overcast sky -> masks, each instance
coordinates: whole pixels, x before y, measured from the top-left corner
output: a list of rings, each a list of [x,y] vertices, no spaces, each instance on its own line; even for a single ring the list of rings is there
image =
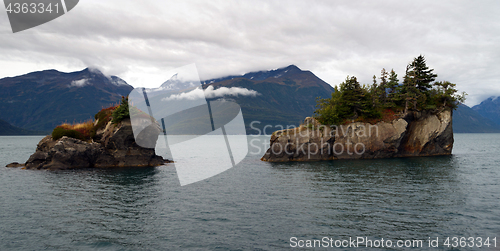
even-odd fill
[[[289,1],[212,1],[193,1],[81,0],[75,8],[60,18],[37,27],[13,34],[5,11],[0,12],[0,78],[19,75],[38,70],[55,69],[66,72],[80,70],[86,67],[97,67],[107,74],[119,76],[133,86],[157,87],[170,77],[168,71],[194,62],[202,79],[284,67],[293,64],[304,70],[309,70],[331,85],[338,85],[349,75],[354,75],[363,83],[370,83],[374,73],[378,76],[382,68],[394,69],[402,80],[406,65],[420,54],[425,56],[428,64],[439,75],[437,80],[447,80],[457,84],[458,89],[469,93],[467,104],[473,106],[489,96],[500,95],[500,1]]]

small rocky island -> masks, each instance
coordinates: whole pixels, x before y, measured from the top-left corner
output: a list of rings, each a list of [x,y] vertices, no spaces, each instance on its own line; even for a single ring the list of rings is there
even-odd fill
[[[341,159],[366,159],[423,156],[451,155],[454,142],[452,124],[452,115],[459,102],[465,101],[465,93],[457,95],[455,85],[447,81],[433,82],[437,76],[433,71],[426,66],[425,58],[421,55],[408,64],[404,80],[401,85],[394,70],[389,73],[382,69],[379,84],[373,75],[373,85],[360,85],[355,77],[349,77],[336,88],[331,98],[319,100],[315,116],[306,118],[303,124],[296,128],[277,131],[272,134],[270,141],[270,146],[261,160],[273,162],[330,160]]]
[[[305,119],[304,124],[296,128],[277,131],[271,136],[270,147],[262,158],[263,161],[275,162],[329,160],[342,159],[366,159],[423,156],[450,155],[453,147],[452,111],[448,109],[435,114],[424,112],[410,112],[398,118],[388,122],[383,121],[374,124],[359,122],[336,126],[328,126],[320,124],[315,118],[309,117]]]
[[[120,106],[116,106],[103,109],[95,115],[95,120],[73,125],[64,124],[55,128],[52,134],[47,136],[40,141],[37,146],[36,152],[32,154],[25,164],[13,163],[7,166],[14,167],[23,166],[27,169],[44,169],[49,170],[91,168],[130,167],[141,167],[158,166],[170,161],[156,155],[154,148],[144,148],[138,145],[135,140],[128,112],[128,100],[124,97]],[[149,128],[157,131],[149,136],[156,135],[151,140],[156,141],[160,131],[159,127]]]

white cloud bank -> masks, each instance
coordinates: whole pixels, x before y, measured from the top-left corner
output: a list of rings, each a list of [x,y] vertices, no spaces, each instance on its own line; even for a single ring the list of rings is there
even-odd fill
[[[204,92],[206,98],[216,98],[228,96],[240,96],[238,95],[245,96],[250,96],[254,97],[258,95],[259,94],[258,92],[254,90],[250,90],[246,88],[234,87],[226,88],[228,87],[221,87],[215,90],[213,86],[209,86]]]
[[[88,85],[92,84],[87,80],[89,79],[82,79],[78,80],[75,80],[71,82],[70,87],[83,87],[87,85]]]
[[[234,87],[226,88],[228,87],[223,87],[216,89],[212,86],[208,86],[203,92],[199,87],[189,92],[173,95],[162,99],[163,101],[182,100],[193,100],[205,98],[219,98],[231,96],[249,96],[254,97],[260,94],[254,90],[250,90],[246,88]]]

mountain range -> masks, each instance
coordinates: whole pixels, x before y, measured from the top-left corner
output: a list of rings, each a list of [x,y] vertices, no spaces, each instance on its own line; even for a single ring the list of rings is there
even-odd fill
[[[49,70],[34,72],[19,76],[0,79],[0,120],[0,135],[16,135],[30,134],[34,131],[50,132],[55,126],[65,122],[73,123],[92,119],[94,114],[102,108],[118,104],[122,96],[128,95],[133,88],[117,76],[107,76],[98,70],[88,68],[81,71],[65,73],[54,70]],[[223,87],[237,87],[255,91],[259,94],[251,96],[240,95],[228,97],[241,106],[248,134],[269,134],[282,127],[299,125],[305,117],[313,115],[316,108],[316,98],[329,98],[334,90],[330,85],[319,78],[309,71],[300,70],[295,64],[290,66],[274,70],[253,72],[237,76],[230,76],[202,81],[203,89],[211,86],[215,89]],[[500,132],[500,98],[492,97],[471,108],[461,104],[453,114],[454,132]]]
[[[241,106],[245,121],[247,133],[252,134],[262,134],[265,127],[265,133],[270,134],[281,126],[297,126],[307,117],[312,115],[316,108],[316,98],[330,98],[334,88],[322,80],[309,71],[304,71],[293,65],[270,71],[251,72],[240,76],[231,76],[222,78],[203,81],[204,89],[211,85],[216,89],[222,87],[238,87],[256,91],[260,94],[254,97],[252,96],[239,96],[232,98]]]
[[[459,133],[500,133],[500,125],[495,123],[488,117],[484,117],[472,108],[462,104],[460,104],[458,108],[453,112],[453,128],[454,132]],[[500,110],[500,106],[496,108]]]
[[[16,127],[3,120],[0,120],[0,135],[43,135],[51,133],[47,131],[34,131]]]
[[[90,119],[101,109],[120,102],[122,96],[128,95],[133,88],[121,79],[115,76],[106,76],[98,70],[88,68],[77,72],[65,73],[54,70],[49,70],[34,72],[19,76],[0,79],[0,108],[2,112],[0,118],[17,127],[30,130],[51,131],[56,126],[64,122],[80,122]]]
[[[491,121],[499,125],[500,125],[500,97],[496,96],[498,97],[491,97],[483,101],[478,105],[472,107],[472,109],[482,116],[486,118],[492,119],[491,120]]]

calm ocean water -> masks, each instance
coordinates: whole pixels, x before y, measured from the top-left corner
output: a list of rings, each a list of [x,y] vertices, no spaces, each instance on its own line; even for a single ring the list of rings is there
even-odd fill
[[[352,161],[334,161],[307,163],[266,163],[259,160],[263,152],[256,145],[268,142],[268,136],[248,137],[253,142],[248,157],[236,167],[207,180],[181,187],[172,165],[153,168],[127,168],[108,170],[38,171],[4,168],[9,162],[24,162],[34,150],[41,137],[0,137],[0,250],[278,250],[301,244],[300,240],[320,240],[325,237],[340,241],[360,237],[373,241],[390,240],[394,247],[380,247],[379,250],[406,250],[396,247],[397,240],[422,240],[423,246],[415,250],[450,250],[444,244],[445,238],[450,237],[450,245],[454,244],[452,237],[474,237],[475,243],[465,242],[475,248],[457,246],[454,250],[495,250],[493,238],[500,240],[500,134],[455,134],[454,156]],[[489,238],[490,249],[484,246],[478,248],[478,237]],[[439,239],[437,248],[429,248],[428,239]]]

